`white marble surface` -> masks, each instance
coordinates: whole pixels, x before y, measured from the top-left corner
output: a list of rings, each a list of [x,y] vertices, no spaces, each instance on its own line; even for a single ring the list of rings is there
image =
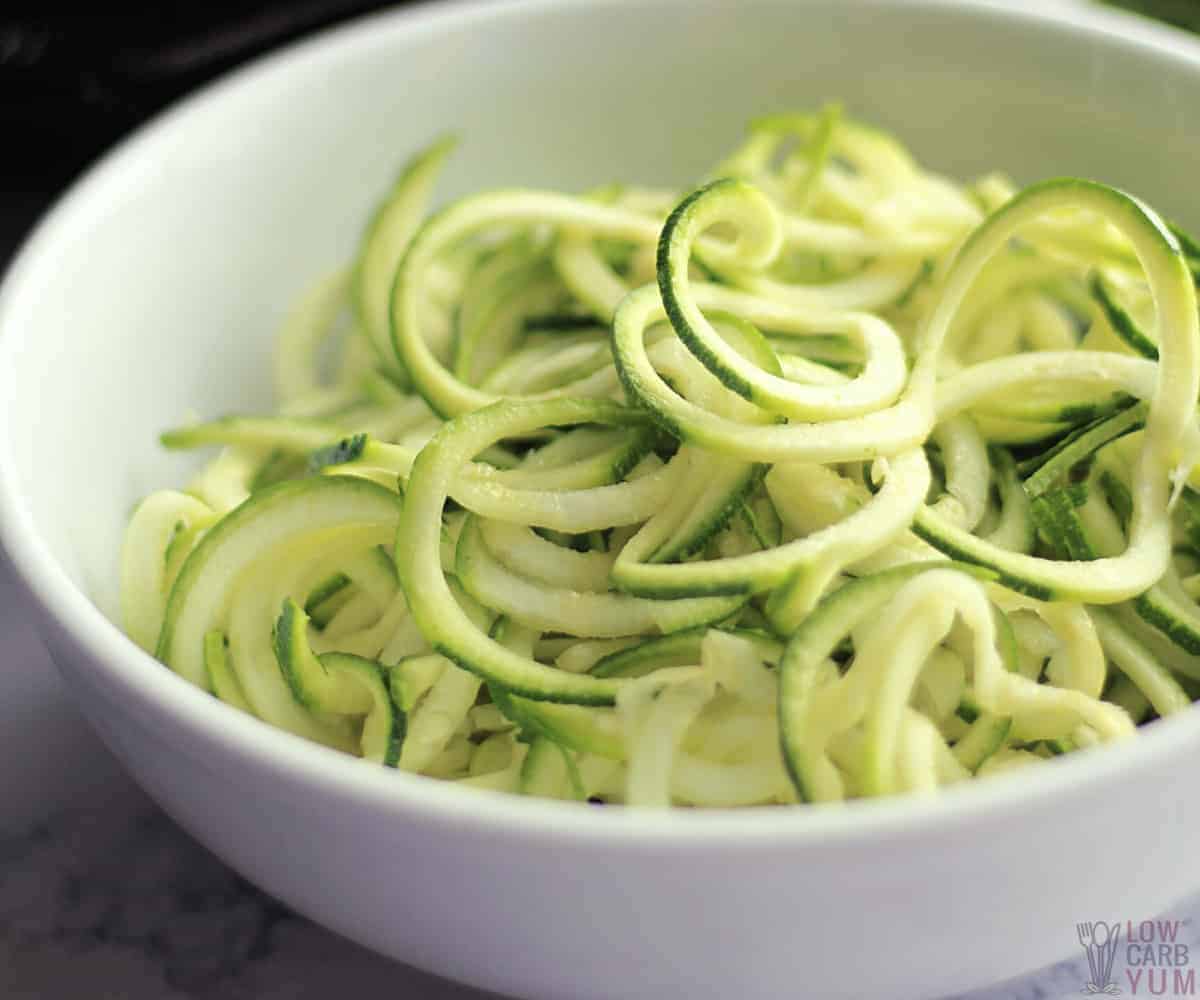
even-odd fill
[[[374,955],[294,915],[237,876],[180,830],[128,781],[72,710],[23,609],[24,597],[0,555],[0,728],[7,752],[0,753],[0,997],[16,1000],[186,1000],[326,1000],[347,989],[379,989],[376,995],[405,1000],[487,1000],[485,994],[436,979]],[[1053,1000],[1080,996],[1088,972],[1081,951],[1049,970],[955,1000]],[[1200,921],[1189,921],[1183,934],[1200,956]],[[1186,909],[1200,915],[1200,899]]]
[[[375,955],[291,913],[230,871],[177,827],[127,779],[74,712],[23,610],[24,598],[0,552],[0,848],[0,998],[16,1000],[252,1000],[325,1000],[349,989],[379,990],[376,995],[403,1000],[487,1000],[487,995],[430,977]],[[1033,975],[953,1000],[1058,1000],[1080,996],[1088,974],[1081,950],[1062,963]],[[1200,959],[1200,896],[1176,915],[1186,921],[1186,940]],[[1011,0],[1032,6],[1071,5],[1079,0]]]

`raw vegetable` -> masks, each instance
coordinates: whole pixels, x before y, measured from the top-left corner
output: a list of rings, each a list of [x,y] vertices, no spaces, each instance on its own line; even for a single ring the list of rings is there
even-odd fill
[[[1138,725],[1187,708],[1200,675],[1200,441],[1196,421],[1200,360],[1193,240],[1134,197],[1094,181],[1058,178],[1018,189],[997,174],[964,186],[923,169],[896,140],[832,108],[759,120],[705,182],[682,192],[618,185],[580,194],[530,190],[484,190],[428,215],[437,175],[453,144],[443,138],[412,159],[370,218],[356,259],[304,296],[279,335],[277,413],[233,415],[166,431],[167,448],[221,448],[186,489],[154,492],[133,513],[123,554],[122,587],[128,634],[189,681],[274,726],[376,763],[474,787],[563,800],[718,807],[937,792],[954,783],[1135,737]]]

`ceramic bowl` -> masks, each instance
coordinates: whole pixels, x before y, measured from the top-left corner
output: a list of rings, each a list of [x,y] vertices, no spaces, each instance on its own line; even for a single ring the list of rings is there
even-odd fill
[[[1135,745],[1081,754],[1015,777],[998,777],[938,798],[726,813],[593,808],[480,793],[367,765],[277,732],[220,704],[141,653],[112,622],[119,540],[132,503],[149,489],[181,482],[194,460],[162,453],[155,435],[187,415],[268,408],[271,336],[290,299],[316,276],[347,258],[372,203],[406,154],[449,127],[464,137],[446,177],[445,195],[511,182],[576,189],[614,179],[687,184],[738,138],[748,117],[840,98],[856,115],[897,131],[927,165],[964,178],[1001,167],[1024,181],[1074,172],[1127,187],[1187,225],[1200,221],[1195,180],[1200,174],[1200,47],[1181,34],[1089,5],[877,0],[521,1],[410,6],[324,34],[229,76],[152,122],[93,168],[39,225],[0,289],[0,536],[30,592],[46,642],[86,717],[134,775],[181,824],[251,880],[330,928],[415,966],[496,991],[534,998],[926,998],[993,982],[1077,952],[1077,921],[1150,918],[1200,884],[1199,713],[1151,726]]]

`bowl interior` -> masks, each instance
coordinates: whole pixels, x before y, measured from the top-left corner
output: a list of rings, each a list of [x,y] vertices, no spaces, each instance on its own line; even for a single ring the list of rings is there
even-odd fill
[[[236,75],[175,110],[107,158],[46,220],[12,269],[0,297],[0,450],[11,501],[68,577],[111,616],[117,604],[115,565],[125,518],[145,491],[180,482],[194,459],[164,453],[156,434],[190,416],[269,410],[271,339],[289,302],[312,279],[348,260],[369,209],[407,154],[446,130],[463,138],[442,185],[442,198],[494,185],[547,185],[574,190],[613,179],[684,185],[702,176],[756,115],[841,100],[853,114],[897,132],[925,164],[963,178],[1000,168],[1024,180],[1074,172],[1127,187],[1186,224],[1200,219],[1187,178],[1200,175],[1200,137],[1188,124],[1188,110],[1200,105],[1200,61],[1160,44],[1167,34],[1107,16],[1064,13],[1046,21],[1013,7],[904,2],[566,3],[534,2],[416,8],[362,22]]]

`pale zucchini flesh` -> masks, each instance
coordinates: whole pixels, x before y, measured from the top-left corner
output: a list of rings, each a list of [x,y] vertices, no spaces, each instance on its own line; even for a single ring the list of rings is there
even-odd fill
[[[132,514],[121,559],[122,617],[129,636],[190,682],[267,724],[365,760],[479,790],[647,807],[730,807],[938,793],[949,786],[1135,737],[1139,725],[1187,709],[1200,688],[1200,320],[1196,303],[1197,243],[1137,198],[1096,181],[1063,178],[1018,189],[996,174],[967,186],[928,171],[896,140],[831,105],[814,113],[768,116],[691,191],[610,185],[581,194],[517,188],[479,191],[429,213],[434,184],[454,144],[444,138],[412,156],[365,226],[354,259],[313,286],[286,317],[275,361],[279,409],[185,423],[160,436],[169,449],[221,449],[183,489],[151,493]]]

